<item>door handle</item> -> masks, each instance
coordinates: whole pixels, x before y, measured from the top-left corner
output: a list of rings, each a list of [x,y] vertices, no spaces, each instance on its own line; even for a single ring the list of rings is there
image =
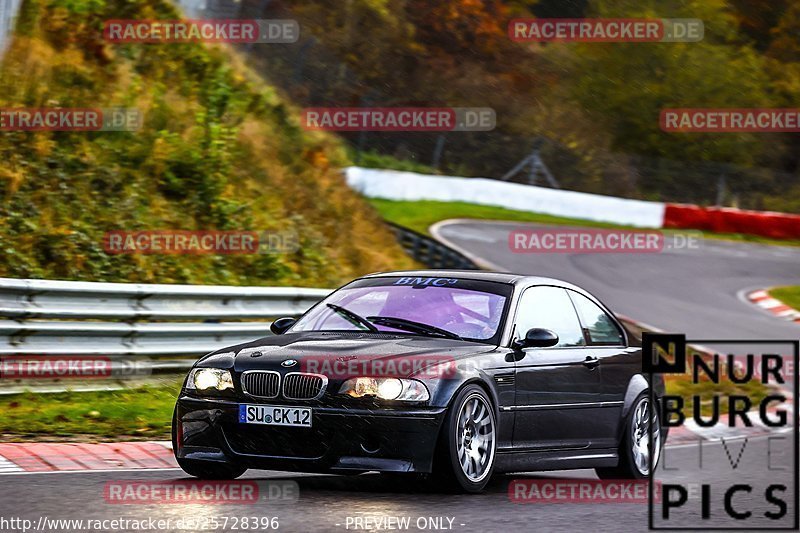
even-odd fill
[[[583,360],[583,365],[587,367],[592,370],[594,369],[599,365],[600,361],[597,357],[589,356],[588,355],[584,361]]]

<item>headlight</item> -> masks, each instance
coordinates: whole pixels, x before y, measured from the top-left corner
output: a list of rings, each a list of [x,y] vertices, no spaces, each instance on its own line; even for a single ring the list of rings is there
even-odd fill
[[[220,369],[210,368],[199,368],[191,371],[188,378],[186,388],[201,391],[216,390],[221,391],[234,388],[232,377],[229,371]]]
[[[345,394],[355,398],[367,396],[373,396],[387,400],[422,401],[426,401],[430,398],[428,391],[424,384],[415,380],[392,378],[381,378],[359,377],[346,380],[340,389],[338,394]]]

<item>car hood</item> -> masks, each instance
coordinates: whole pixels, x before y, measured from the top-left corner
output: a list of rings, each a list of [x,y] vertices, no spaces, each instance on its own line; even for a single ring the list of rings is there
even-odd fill
[[[441,363],[446,363],[493,350],[496,346],[449,339],[404,335],[349,332],[305,332],[267,337],[225,351],[234,353],[234,371],[239,372],[250,370],[276,370],[282,372],[309,372],[327,375],[331,372],[356,374],[381,375],[383,371],[401,377],[411,375],[422,369]]]

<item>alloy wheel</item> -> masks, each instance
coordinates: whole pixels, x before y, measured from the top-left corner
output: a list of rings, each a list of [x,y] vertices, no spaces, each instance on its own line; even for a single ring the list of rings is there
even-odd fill
[[[480,482],[490,471],[494,457],[496,445],[494,413],[484,398],[478,394],[472,394],[464,401],[458,414],[456,434],[455,435],[458,459],[463,473],[471,482]]]
[[[648,475],[650,470],[650,437],[649,433],[652,425],[653,465],[657,464],[660,454],[661,445],[660,430],[657,413],[651,407],[649,398],[645,397],[638,402],[631,418],[631,435],[632,457],[637,470],[643,475]]]

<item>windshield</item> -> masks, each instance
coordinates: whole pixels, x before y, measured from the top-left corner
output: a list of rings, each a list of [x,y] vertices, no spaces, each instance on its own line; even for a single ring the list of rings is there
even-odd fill
[[[452,278],[408,277],[387,277],[358,280],[338,290],[308,312],[291,328],[291,332],[340,330],[394,332],[446,337],[446,333],[468,340],[495,344],[499,338],[507,301],[512,289],[510,285],[500,283]],[[409,321],[431,328],[414,327]],[[354,319],[353,314],[360,319],[366,319],[369,323]],[[388,318],[401,319],[394,322]]]

